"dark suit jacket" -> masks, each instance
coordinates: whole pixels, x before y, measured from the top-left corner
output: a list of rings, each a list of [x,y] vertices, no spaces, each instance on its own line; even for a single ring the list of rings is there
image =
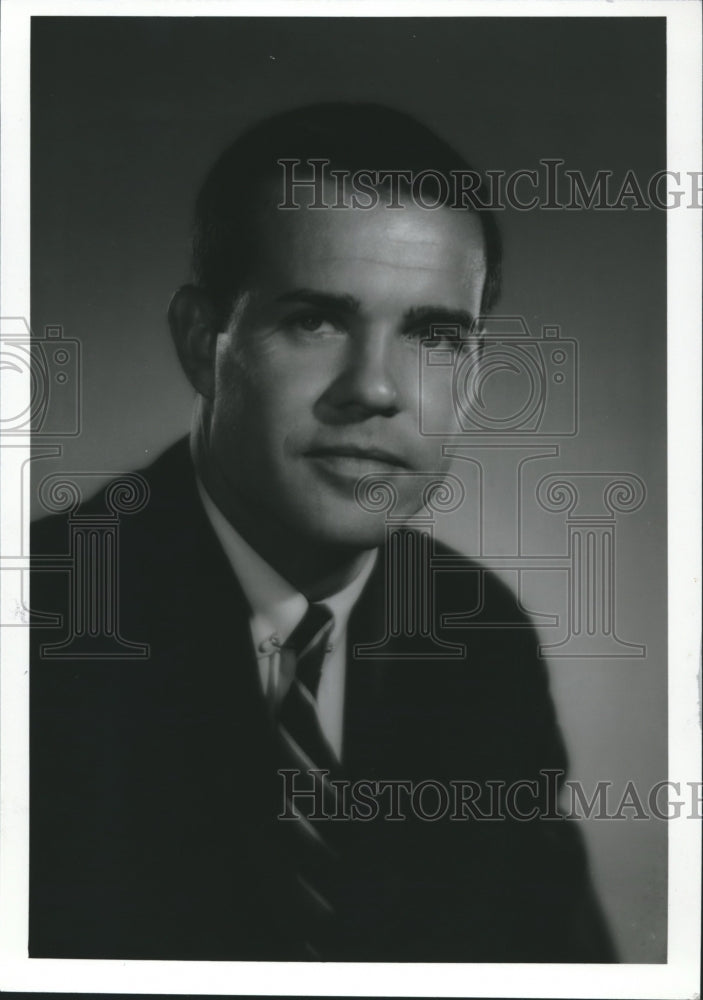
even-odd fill
[[[148,659],[47,659],[39,646],[59,640],[68,629],[33,628],[31,675],[31,761],[30,956],[37,957],[282,960],[302,958],[289,872],[281,846],[281,798],[275,749],[250,640],[247,603],[202,510],[184,440],[145,470],[151,496],[145,509],[121,521],[119,613],[122,636],[151,646]],[[346,823],[339,907],[342,933],[331,957],[342,960],[433,961],[615,961],[591,890],[579,831],[566,821],[378,819]],[[350,779],[504,782],[537,778],[540,769],[564,769],[566,762],[542,663],[536,656],[535,637],[506,589],[491,577],[484,597],[486,617],[522,627],[485,629],[437,629],[446,641],[466,643],[467,657],[458,660],[396,658],[392,644],[381,659],[355,659],[354,647],[383,638],[387,619],[384,551],[350,619],[343,765]],[[437,616],[476,606],[479,573],[439,573],[434,581]],[[32,577],[31,610],[67,614],[68,573],[37,570]],[[34,554],[68,551],[67,518],[58,515],[33,526]],[[84,507],[87,515],[103,509],[98,497]]]

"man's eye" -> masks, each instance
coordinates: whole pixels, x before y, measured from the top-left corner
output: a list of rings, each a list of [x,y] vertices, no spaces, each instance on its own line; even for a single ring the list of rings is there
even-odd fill
[[[466,346],[470,339],[471,335],[467,327],[452,324],[445,326],[439,326],[426,327],[422,332],[422,339],[429,343],[448,348],[459,349]]]
[[[426,327],[418,327],[405,330],[402,335],[404,341],[413,344],[419,344],[430,336],[430,330]]]
[[[422,326],[405,331],[404,338],[407,342],[418,344],[424,342],[450,347],[454,346],[458,346],[463,342],[460,335],[457,333],[456,328],[451,328],[445,329],[426,326]]]
[[[287,319],[284,324],[286,328],[294,332],[318,336],[334,335],[343,332],[341,325],[336,321],[325,315],[316,313],[306,313],[293,316]]]

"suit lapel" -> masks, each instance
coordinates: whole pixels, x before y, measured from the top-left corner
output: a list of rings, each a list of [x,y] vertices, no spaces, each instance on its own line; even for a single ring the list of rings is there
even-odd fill
[[[230,769],[243,747],[249,747],[252,762],[264,762],[264,749],[270,741],[270,724],[261,688],[249,624],[250,610],[244,594],[201,505],[186,439],[171,448],[155,466],[150,477],[151,494],[146,528],[147,544],[155,554],[151,563],[157,576],[151,591],[159,596],[160,615],[154,625],[153,648],[161,651],[166,684],[173,689],[173,709],[200,721],[200,728],[207,735],[202,744],[226,758]]]
[[[348,631],[344,713],[343,766],[345,771],[353,775],[368,777],[371,769],[377,768],[384,741],[384,707],[388,687],[390,662],[382,655],[367,656],[361,648],[381,641],[386,634],[385,593],[385,550],[381,550],[369,580],[350,617]]]

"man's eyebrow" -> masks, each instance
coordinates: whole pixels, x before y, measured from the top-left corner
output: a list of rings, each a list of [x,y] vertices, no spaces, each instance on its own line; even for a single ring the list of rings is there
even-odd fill
[[[449,326],[459,326],[470,329],[475,323],[475,318],[469,310],[449,308],[444,306],[428,305],[409,309],[404,316],[404,325],[407,330],[419,326],[429,327],[434,325]]]
[[[321,308],[352,313],[358,313],[360,309],[360,301],[349,294],[341,294],[321,292],[306,288],[299,288],[278,296],[277,302],[296,302]]]
[[[471,312],[467,310],[437,305],[411,307],[403,316],[403,327],[407,330],[420,326],[428,327],[433,325],[450,326],[458,326],[471,329],[476,319]],[[360,301],[351,295],[343,293],[329,293],[307,288],[298,288],[282,294],[276,298],[279,303],[300,303],[323,309],[347,312],[353,314],[359,314],[361,307]]]

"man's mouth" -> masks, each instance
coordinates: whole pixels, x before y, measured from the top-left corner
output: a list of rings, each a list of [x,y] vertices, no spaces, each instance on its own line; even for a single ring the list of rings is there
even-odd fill
[[[312,448],[307,454],[319,465],[336,475],[357,479],[368,474],[390,472],[411,468],[407,461],[395,453],[384,449],[373,447],[368,448],[354,445],[336,445]]]

